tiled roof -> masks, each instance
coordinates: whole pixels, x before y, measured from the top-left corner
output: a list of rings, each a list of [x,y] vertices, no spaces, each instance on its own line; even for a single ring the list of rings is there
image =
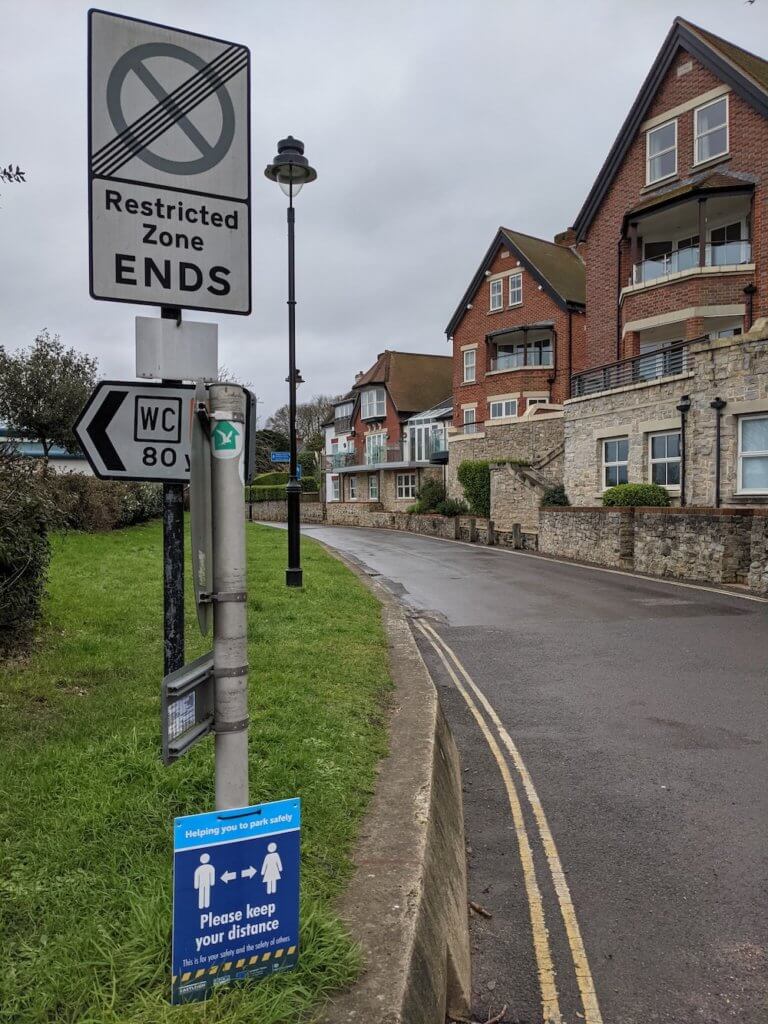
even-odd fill
[[[453,361],[451,356],[446,356],[385,350],[378,358],[376,362],[354,385],[355,392],[372,384],[385,384],[399,414],[418,412],[436,405],[452,390]]]
[[[768,92],[768,61],[682,18],[677,18],[679,22],[685,24],[693,33],[697,35],[743,72],[750,76],[754,82]]]
[[[721,172],[713,172],[700,178],[690,181],[671,189],[647,197],[626,214],[628,218],[634,215],[685,197],[693,193],[701,193],[732,190],[750,191],[754,187],[753,183],[733,175]]]
[[[564,301],[582,304],[586,303],[585,267],[579,256],[571,248],[505,228],[502,228],[504,234],[550,284],[552,288]]]

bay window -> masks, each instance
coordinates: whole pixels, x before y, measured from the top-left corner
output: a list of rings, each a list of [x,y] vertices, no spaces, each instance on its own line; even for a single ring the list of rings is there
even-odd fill
[[[384,388],[374,388],[362,392],[362,419],[379,418],[383,418],[386,414],[386,393]]]

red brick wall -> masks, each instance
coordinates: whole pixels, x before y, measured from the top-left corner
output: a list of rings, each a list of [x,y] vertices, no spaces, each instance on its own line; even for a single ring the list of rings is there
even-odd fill
[[[483,421],[488,417],[487,396],[528,391],[549,391],[552,402],[559,403],[568,398],[568,315],[538,284],[528,271],[518,266],[514,254],[503,259],[501,248],[489,269],[491,274],[521,270],[523,277],[523,303],[519,305],[489,313],[490,296],[488,279],[483,280],[471,299],[472,309],[467,311],[455,330],[453,340],[453,375],[454,425],[463,423],[461,404],[477,403],[476,420]],[[507,327],[552,320],[555,332],[555,367],[521,369],[485,376],[490,369],[491,347],[485,340],[487,334]],[[462,346],[477,343],[476,382],[468,384],[463,383],[463,363]],[[584,346],[584,314],[572,314],[573,351],[583,358]],[[518,415],[525,411],[525,400],[518,399]],[[508,301],[508,286],[505,280],[504,301]]]
[[[624,214],[650,193],[644,192],[646,148],[645,132],[640,132],[630,148],[580,248],[586,263],[587,283],[587,366],[599,365],[617,359],[617,247]],[[768,315],[768,121],[731,91],[729,97],[730,158],[714,165],[715,169],[730,173],[745,173],[756,178],[752,231],[753,259],[757,267],[755,276],[754,317]],[[696,303],[687,301],[682,285],[671,285],[654,290],[647,298],[628,297],[621,312],[621,323],[694,304],[744,303],[745,298],[741,290],[746,282],[740,277],[728,277],[715,282],[716,274],[698,283]],[[723,83],[681,49],[672,64],[646,116],[646,121]],[[678,116],[678,177],[681,181],[697,170],[693,165],[693,109]],[[629,279],[631,258],[629,244],[626,240],[622,245],[620,280],[623,286]],[[687,60],[692,61],[693,69],[678,79],[675,68]],[[670,187],[671,178],[660,186],[660,191]],[[649,308],[648,313],[638,313],[639,308]]]
[[[366,433],[383,431],[387,433],[386,445],[393,445],[400,442],[402,429],[399,418],[385,385],[374,385],[378,387],[385,387],[386,395],[386,415],[385,420],[367,421],[362,418],[362,402],[359,403],[353,422],[355,449],[356,453],[361,455],[361,463],[364,450]]]

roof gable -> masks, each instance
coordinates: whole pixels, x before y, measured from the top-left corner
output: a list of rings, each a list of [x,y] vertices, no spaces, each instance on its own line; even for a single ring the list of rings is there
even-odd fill
[[[586,297],[584,264],[576,253],[568,247],[506,228],[500,227],[445,330],[446,335],[450,338],[463,316],[472,297],[484,279],[500,248],[507,248],[553,300],[564,309],[575,306],[584,306]]]
[[[387,350],[380,354],[376,362],[354,385],[355,392],[372,385],[385,385],[398,414],[419,412],[437,405],[452,391],[453,362],[450,356],[415,353]]]
[[[678,17],[674,22],[636,98],[574,223],[579,240],[583,240],[629,149],[662,82],[673,62],[679,48],[683,48],[762,115],[768,118],[768,62],[702,29],[690,22]]]

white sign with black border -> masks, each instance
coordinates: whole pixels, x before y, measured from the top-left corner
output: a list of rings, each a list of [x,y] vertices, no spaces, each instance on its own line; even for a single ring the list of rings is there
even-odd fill
[[[250,50],[241,45],[95,9],[89,12],[89,161],[90,293],[94,299],[242,314],[251,312],[250,155]]]

